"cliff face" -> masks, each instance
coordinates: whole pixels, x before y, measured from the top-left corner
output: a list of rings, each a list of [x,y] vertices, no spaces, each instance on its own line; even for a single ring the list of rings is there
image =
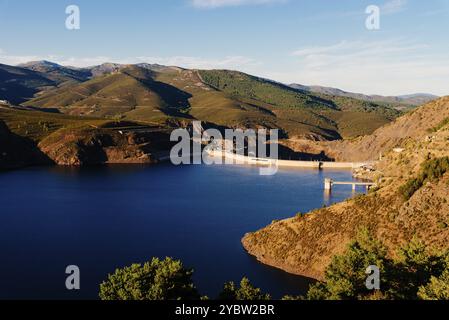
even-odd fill
[[[49,126],[42,120],[31,122],[29,118],[17,118],[14,113],[14,122],[9,119],[9,123],[16,132],[12,132],[10,127],[4,122],[0,120],[0,169],[8,169],[36,165],[57,165],[74,166],[108,164],[153,163],[157,161],[156,153],[171,149],[171,144],[168,131],[155,128],[149,128],[138,126],[134,129],[131,123],[118,125],[128,125],[129,129],[123,131],[114,127],[117,123],[110,123],[106,121],[100,122],[101,126],[89,125],[84,124],[68,125],[59,129],[55,126]],[[44,126],[45,130],[35,133]],[[39,138],[32,139],[33,134]],[[25,130],[21,127],[26,124]]]
[[[445,98],[421,108],[414,113],[397,120],[396,125],[382,129],[386,136],[380,136],[380,131],[373,136],[362,138],[366,141],[372,141],[371,145],[377,153],[377,146],[382,146],[383,160],[378,163],[376,177],[381,188],[365,196],[360,196],[330,207],[317,210],[304,217],[296,217],[275,223],[259,231],[247,234],[242,240],[243,245],[248,252],[256,257],[262,262],[285,270],[289,272],[322,279],[324,270],[334,255],[342,253],[350,240],[354,238],[360,228],[365,227],[386,244],[390,255],[394,256],[398,247],[415,236],[419,237],[429,246],[439,248],[449,248],[449,202],[447,198],[449,191],[449,174],[447,173],[438,179],[427,181],[409,200],[405,200],[400,189],[408,180],[417,176],[421,169],[421,164],[427,160],[449,156],[449,125],[444,122],[444,116],[449,114],[449,99]],[[402,152],[391,151],[401,140]]]
[[[152,163],[151,155],[146,152],[145,148],[147,144],[137,142],[132,134],[123,134],[97,129],[69,130],[65,129],[56,132],[40,142],[38,146],[40,150],[50,158],[56,165],[67,165],[71,166],[90,165],[110,163]]]

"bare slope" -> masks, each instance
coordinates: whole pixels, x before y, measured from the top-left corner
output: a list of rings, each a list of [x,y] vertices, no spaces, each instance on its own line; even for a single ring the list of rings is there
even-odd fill
[[[449,174],[445,173],[442,177],[427,180],[409,199],[405,199],[399,188],[420,175],[422,162],[449,156],[447,145],[449,137],[448,121],[441,121],[449,111],[449,102],[447,97],[420,108],[413,114],[402,117],[390,126],[379,130],[375,136],[369,137],[374,145],[394,146],[398,140],[408,139],[403,145],[404,151],[400,154],[385,148],[383,160],[377,165],[376,178],[380,186],[378,190],[366,196],[360,196],[328,208],[317,210],[306,216],[300,216],[274,223],[258,232],[247,234],[242,240],[244,247],[262,262],[285,270],[292,273],[322,278],[324,270],[334,255],[342,253],[349,241],[353,239],[358,229],[366,227],[387,245],[390,255],[395,255],[398,246],[416,236],[423,240],[426,244],[442,248],[448,248],[449,226],[449,205],[447,198],[449,191]],[[379,137],[382,132],[386,135]]]
[[[423,139],[427,136],[449,117],[449,97],[444,97],[427,104],[410,112],[388,124],[376,130],[373,134],[357,138],[352,140],[317,143],[311,143],[310,141],[298,140],[285,141],[284,143],[296,151],[313,151],[317,153],[323,151],[330,157],[340,161],[358,161],[377,160],[385,152],[387,152],[396,147],[405,147],[410,140]]]

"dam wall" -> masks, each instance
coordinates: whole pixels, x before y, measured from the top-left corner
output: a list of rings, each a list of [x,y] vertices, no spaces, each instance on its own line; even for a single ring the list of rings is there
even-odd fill
[[[279,160],[266,158],[261,158],[245,156],[235,154],[223,151],[210,151],[208,154],[212,157],[218,157],[222,156],[224,158],[232,161],[237,164],[264,165],[268,166],[272,165],[276,165],[282,167],[301,168],[324,169],[353,169],[362,167],[368,164],[367,163],[357,162],[338,162],[316,161],[283,160]]]

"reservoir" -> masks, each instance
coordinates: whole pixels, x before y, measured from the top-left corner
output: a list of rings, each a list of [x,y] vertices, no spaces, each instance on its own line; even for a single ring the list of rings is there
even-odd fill
[[[171,257],[182,260],[185,266],[194,268],[194,281],[201,294],[215,299],[226,281],[238,281],[245,276],[256,286],[278,298],[286,294],[304,294],[311,279],[295,276],[261,264],[245,252],[240,242],[245,233],[255,231],[277,220],[294,216],[298,212],[304,212],[346,199],[353,195],[351,188],[336,187],[330,197],[324,195],[324,178],[352,182],[351,171],[321,171],[309,169],[281,169],[275,176],[260,176],[258,167],[216,165],[175,166],[162,164],[151,166],[118,166],[82,168],[41,167],[0,173],[0,299],[97,299],[100,283],[117,268],[147,261],[154,257]],[[68,291],[65,287],[65,270],[68,265],[78,265],[81,275],[81,291]]]

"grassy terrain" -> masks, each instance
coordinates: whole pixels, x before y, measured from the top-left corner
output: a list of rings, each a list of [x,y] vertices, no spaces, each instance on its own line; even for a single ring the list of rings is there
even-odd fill
[[[79,111],[79,114],[95,116],[105,116],[122,115],[139,107],[144,107],[147,109],[145,114],[151,113],[155,111],[159,111],[170,116],[175,116],[183,109],[188,108],[188,101],[189,95],[166,84],[153,80],[153,72],[135,67],[127,67],[120,72],[99,77],[77,85],[63,88],[49,92],[25,103],[24,106],[34,106],[46,108],[53,108],[70,107],[71,111],[66,109],[64,110],[73,113],[73,109]]]
[[[204,82],[216,89],[226,93],[236,100],[246,101],[266,110],[276,117],[274,122],[291,136],[309,133],[322,136],[327,139],[348,138],[371,133],[376,129],[397,117],[400,113],[396,110],[387,106],[351,98],[321,94],[313,95],[296,90],[284,85],[238,72],[222,70],[215,70],[211,71],[198,71]]]
[[[223,70],[215,70],[211,71],[201,71],[199,72],[205,83],[216,89],[227,93],[233,96],[247,98],[269,104],[273,106],[290,108],[295,107],[302,108],[306,107],[310,108],[319,109],[335,108],[335,105],[330,101],[321,100],[315,96],[299,92],[287,86],[268,81],[238,72]]]
[[[10,131],[22,137],[38,142],[47,136],[60,129],[66,127],[71,127],[75,128],[79,127],[100,126],[106,123],[108,121],[101,119],[92,119],[44,112],[23,110],[0,108],[0,121],[3,121],[8,127]]]
[[[56,108],[66,114],[112,119],[122,119],[162,124],[175,119],[190,121],[195,119],[222,127],[241,128],[264,128],[280,129],[282,137],[307,138],[315,140],[332,140],[368,134],[396,117],[400,112],[385,106],[350,98],[320,94],[316,95],[302,92],[284,85],[237,72],[224,70],[200,71],[171,68],[164,69],[158,72],[135,66],[127,66],[116,72],[110,73],[79,84],[65,86],[55,90],[44,92],[34,99],[28,101],[23,105],[44,108]]]

